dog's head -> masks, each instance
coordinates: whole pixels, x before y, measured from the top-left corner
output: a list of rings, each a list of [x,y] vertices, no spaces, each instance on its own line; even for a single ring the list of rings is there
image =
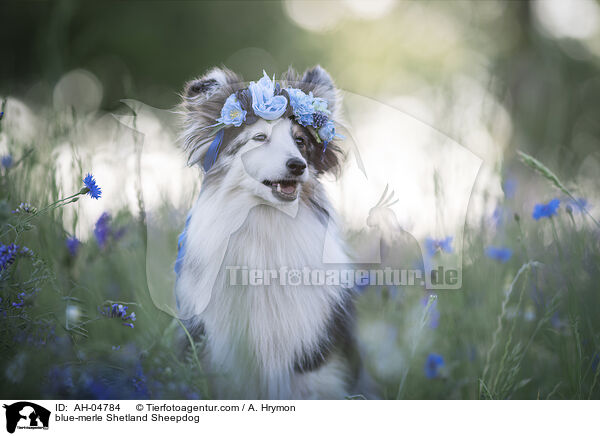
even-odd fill
[[[288,100],[288,109],[279,117],[273,120],[266,120],[252,113],[247,116],[252,117],[252,121],[222,129],[222,138],[216,156],[210,145],[215,142],[215,125],[222,114],[222,109],[229,96],[249,86],[231,70],[215,68],[200,78],[187,83],[182,98],[182,111],[184,118],[183,145],[188,154],[189,164],[199,164],[205,162],[208,154],[212,163],[208,166],[204,165],[206,174],[204,183],[208,185],[220,182],[229,185],[229,189],[241,190],[270,203],[287,203],[295,201],[302,192],[309,193],[321,174],[338,172],[342,154],[335,138],[325,145],[314,128],[300,124],[294,116],[289,102],[290,96],[282,91],[282,95]],[[291,69],[277,82],[279,89],[295,88],[325,101],[330,112],[329,119],[339,121],[339,102],[338,93],[329,74],[319,66],[307,70],[301,77]]]

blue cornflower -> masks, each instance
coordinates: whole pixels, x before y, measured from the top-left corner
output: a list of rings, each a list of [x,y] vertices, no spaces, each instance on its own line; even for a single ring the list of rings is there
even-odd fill
[[[13,159],[11,155],[4,155],[3,157],[2,155],[1,162],[2,166],[7,169],[13,166]]]
[[[96,223],[94,229],[94,235],[100,248],[104,248],[109,238],[114,241],[118,240],[124,235],[126,231],[126,227],[118,228],[113,228],[111,225],[112,217],[108,212],[104,212],[99,218]]]
[[[25,305],[25,300],[26,298],[30,298],[34,296],[39,292],[39,288],[34,288],[29,294],[25,292],[24,291],[17,294],[16,299],[16,300],[11,303],[12,307],[21,308]]]
[[[424,368],[424,371],[427,378],[432,379],[436,378],[440,376],[440,369],[445,365],[443,357],[440,354],[430,353],[427,357]]]
[[[19,246],[12,244],[6,245],[2,244],[0,247],[0,271],[7,269],[14,261],[18,252]]]
[[[432,238],[428,238],[425,240],[426,250],[429,256],[433,256],[438,251],[450,253],[453,251],[452,246],[453,236],[448,236],[448,237],[438,240]]]
[[[128,307],[118,303],[114,303],[114,304],[106,306],[102,309],[99,308],[100,313],[104,316],[108,318],[118,318],[124,321],[130,321],[128,322],[123,322],[122,324],[131,328],[135,328],[133,322],[136,322],[136,317],[135,312],[127,313]]]
[[[538,220],[545,217],[549,218],[557,214],[557,211],[560,205],[560,200],[555,198],[546,204],[536,204],[533,211],[532,216],[535,220]]]
[[[497,261],[504,263],[510,259],[512,255],[512,250],[507,247],[498,247],[490,246],[486,248],[485,254],[490,258]]]
[[[0,244],[0,271],[7,269],[15,260],[17,255],[31,256],[33,253],[29,248],[25,247],[21,247],[17,245],[13,244]]]
[[[80,241],[74,236],[71,236],[66,239],[66,245],[69,252],[72,257],[76,256],[78,249],[80,245]]]
[[[17,208],[11,213],[16,214],[21,214],[25,213],[29,214],[33,214],[37,212],[36,208],[32,206],[27,202],[21,202]]]
[[[89,173],[88,173],[83,180],[83,182],[88,191],[84,192],[89,194],[91,198],[95,199],[99,199],[100,198],[102,193],[101,188],[97,185],[96,181],[93,176]]]
[[[111,219],[110,213],[104,212],[97,221],[95,225],[94,232],[98,245],[102,248],[104,247],[110,235],[111,231],[110,223]]]
[[[12,302],[11,304],[12,306],[17,308],[21,308],[24,306],[25,302],[24,300],[27,296],[28,295],[24,292],[20,292],[22,293],[17,294],[17,300]]]

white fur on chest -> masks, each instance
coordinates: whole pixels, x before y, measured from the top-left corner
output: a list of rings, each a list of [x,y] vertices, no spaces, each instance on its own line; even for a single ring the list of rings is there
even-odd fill
[[[332,315],[332,308],[342,299],[343,291],[339,286],[281,285],[277,279],[267,286],[231,285],[227,267],[280,271],[283,266],[289,270],[326,269],[322,262],[323,248],[327,226],[307,207],[301,204],[296,215],[291,216],[269,205],[258,205],[248,209],[232,207],[223,212],[211,214],[202,196],[194,208],[188,231],[187,249],[182,274],[178,283],[178,297],[184,296],[179,303],[194,308],[194,299],[206,302],[199,318],[204,324],[207,334],[207,349],[206,362],[217,381],[215,385],[219,397],[254,398],[293,398],[343,395],[340,379],[343,372],[343,363],[333,359],[315,373],[301,374],[295,372],[294,364],[303,354],[316,350],[326,331]],[[322,395],[314,394],[320,389],[328,389]],[[201,307],[197,307],[194,315],[198,315]]]

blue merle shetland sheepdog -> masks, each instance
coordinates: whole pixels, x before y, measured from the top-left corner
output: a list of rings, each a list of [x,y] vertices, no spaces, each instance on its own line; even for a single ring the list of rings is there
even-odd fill
[[[232,282],[232,272],[240,269],[275,270],[328,269],[323,263],[323,251],[327,232],[327,250],[339,253],[338,258],[345,256],[345,248],[338,234],[333,211],[320,180],[326,173],[337,174],[344,159],[338,136],[323,138],[318,129],[324,120],[305,112],[302,119],[300,104],[292,108],[292,97],[310,98],[329,122],[336,122],[340,108],[339,94],[329,74],[318,65],[301,76],[291,69],[279,80],[261,79],[261,86],[273,86],[271,95],[263,95],[230,70],[215,67],[202,77],[187,84],[182,97],[183,130],[182,141],[191,164],[201,163],[204,175],[200,194],[189,214],[185,230],[180,239],[180,250],[176,264],[177,277],[176,292],[179,315],[193,334],[204,336],[203,364],[210,379],[212,396],[219,398],[245,399],[341,399],[360,392],[357,383],[361,369],[353,332],[353,312],[352,291],[339,285],[283,284],[278,280],[260,285]]]

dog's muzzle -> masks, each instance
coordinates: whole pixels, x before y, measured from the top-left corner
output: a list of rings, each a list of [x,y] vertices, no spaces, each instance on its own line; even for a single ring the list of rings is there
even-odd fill
[[[262,183],[267,186],[271,187],[272,192],[275,197],[281,200],[286,201],[292,201],[296,199],[298,195],[299,189],[299,182],[294,179],[283,179],[281,180],[272,181],[268,180],[264,180]]]

